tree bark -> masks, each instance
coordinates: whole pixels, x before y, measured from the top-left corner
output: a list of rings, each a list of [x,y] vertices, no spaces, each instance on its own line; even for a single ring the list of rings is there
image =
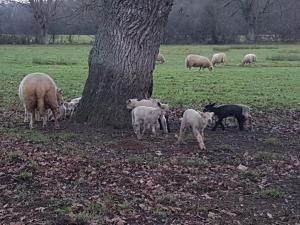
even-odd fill
[[[101,6],[102,10],[98,22],[99,27],[94,45],[90,51],[89,60],[89,74],[76,115],[77,122],[87,122],[95,126],[112,126],[116,128],[123,128],[131,125],[131,119],[129,111],[126,108],[126,100],[130,98],[147,98],[152,91],[152,78],[155,65],[155,57],[158,52],[169,13],[172,6],[173,0],[112,0],[108,1],[103,1]]]
[[[46,24],[42,24],[44,25],[41,25],[41,33],[40,40],[40,44],[45,44],[45,45],[49,44],[49,40],[48,29]]]
[[[249,25],[247,36],[248,42],[251,43],[255,43],[256,41],[255,26],[253,25]]]

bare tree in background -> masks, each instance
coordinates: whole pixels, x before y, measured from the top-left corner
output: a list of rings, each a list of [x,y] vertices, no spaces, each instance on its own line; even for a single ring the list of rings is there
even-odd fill
[[[258,23],[261,19],[263,15],[269,13],[271,8],[273,7],[276,2],[277,4],[277,0],[229,0],[225,5],[225,7],[233,6],[233,11],[232,16],[240,12],[242,16],[248,26],[247,38],[249,42],[255,42],[256,38],[256,30]]]
[[[40,30],[40,38],[39,42],[42,44],[48,44],[49,40],[48,34],[49,30],[50,23],[54,21],[56,18],[59,9],[62,5],[63,0],[28,0],[28,5],[31,9],[33,11],[34,17],[38,24],[39,24]]]
[[[130,114],[126,108],[126,100],[130,98],[146,98],[152,90],[152,77],[155,64],[155,56],[158,52],[169,13],[171,11],[173,0],[105,0],[100,2],[101,14],[99,14],[98,27],[95,43],[90,52],[89,59],[89,75],[84,89],[82,99],[75,117],[78,122],[87,122],[97,126],[103,126],[108,125],[120,128],[127,127],[131,124]]]
[[[28,7],[31,9],[35,19],[39,26],[40,32],[40,34],[39,43],[44,44],[48,44],[49,40],[48,36],[49,28],[50,24],[55,20],[57,19],[58,11],[63,4],[63,0],[25,0],[27,1],[19,0],[5,0],[1,1],[2,4],[7,3],[5,4],[12,3],[17,3],[23,6]]]

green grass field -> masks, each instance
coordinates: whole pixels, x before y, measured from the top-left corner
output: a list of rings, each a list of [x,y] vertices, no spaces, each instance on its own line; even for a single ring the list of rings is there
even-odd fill
[[[161,46],[161,51],[166,59],[166,64],[157,65],[154,76],[154,96],[174,106],[182,106],[198,108],[208,102],[213,101],[220,103],[239,103],[248,104],[255,108],[277,108],[300,109],[300,45],[235,46],[181,45]],[[6,108],[19,102],[17,94],[19,84],[24,75],[33,72],[44,72],[50,74],[54,79],[59,87],[63,89],[67,99],[80,96],[86,80],[88,71],[87,59],[90,47],[89,45],[65,45],[43,46],[34,45],[30,46],[0,45],[0,107]],[[204,55],[210,58],[214,52],[223,51],[227,54],[227,62],[225,66],[217,66],[212,73],[207,70],[199,72],[197,68],[186,70],[184,61],[186,56],[191,53]],[[246,53],[255,53],[257,57],[257,65],[242,67],[238,65]]]

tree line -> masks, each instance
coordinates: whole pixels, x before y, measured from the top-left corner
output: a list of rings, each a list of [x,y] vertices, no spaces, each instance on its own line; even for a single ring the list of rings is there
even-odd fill
[[[175,0],[171,13],[170,13],[163,40],[164,43],[208,43],[212,44],[225,43],[237,43],[246,42],[250,43],[259,42],[272,42],[276,41],[287,42],[300,41],[300,0],[184,0]],[[98,28],[97,24],[103,13],[101,6],[102,1],[88,0],[38,0],[16,1],[1,1],[0,12],[0,34],[21,35],[33,36],[37,38],[31,41],[48,44],[49,40],[54,40],[56,35],[64,34],[73,35],[92,35],[96,34]]]

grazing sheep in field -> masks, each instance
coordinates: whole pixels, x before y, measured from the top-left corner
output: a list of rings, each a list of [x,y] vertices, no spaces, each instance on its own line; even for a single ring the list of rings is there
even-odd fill
[[[214,66],[216,65],[214,64],[223,64],[224,66],[225,62],[225,57],[226,57],[225,53],[217,53],[215,54],[214,54],[211,61],[213,67]]]
[[[130,99],[126,101],[126,107],[129,109],[133,109],[139,106],[144,106],[157,108],[158,106],[159,103],[161,108],[166,112],[166,113],[159,118],[159,122],[160,126],[163,130],[164,133],[170,133],[170,129],[169,125],[168,118],[169,105],[160,103],[160,101],[156,99],[144,99],[140,100],[134,99]]]
[[[158,107],[139,106],[133,109],[131,113],[132,119],[132,124],[134,131],[137,136],[138,140],[142,139],[142,136],[146,130],[147,129],[151,128],[153,134],[156,135],[156,129],[158,129],[159,125],[158,120],[161,116],[165,114],[164,110],[160,107],[160,103],[158,103]],[[143,130],[141,134],[141,131],[141,127],[143,127]]]
[[[156,62],[160,62],[158,63],[163,64],[166,62],[164,55],[160,53],[159,52],[156,56],[156,60],[155,58]]]
[[[178,139],[178,144],[183,143],[183,135],[186,128],[191,127],[192,129],[193,134],[197,140],[199,144],[199,146],[201,150],[205,149],[204,140],[204,130],[207,126],[212,120],[214,113],[208,112],[204,112],[206,113],[196,111],[192,109],[189,109],[184,112],[183,117],[181,122],[180,131]]]
[[[214,114],[218,117],[218,121],[216,122],[214,127],[212,129],[213,131],[220,125],[224,131],[225,127],[223,123],[222,124],[223,119],[224,119],[228,117],[235,117],[237,120],[239,125],[239,129],[243,131],[243,126],[245,121],[249,120],[249,129],[252,129],[252,118],[250,114],[250,109],[248,106],[240,104],[222,105],[216,107],[215,104],[217,103],[213,103],[205,106],[203,112],[214,112]]]
[[[186,60],[186,66],[189,70],[190,69],[193,67],[199,67],[199,70],[206,68],[211,71],[213,68],[213,66],[209,59],[203,56],[192,54],[191,54],[187,56],[185,62]]]
[[[243,59],[241,64],[244,66],[246,64],[250,64],[248,65],[252,64],[255,64],[256,62],[256,55],[254,54],[248,54],[246,55],[245,55]]]
[[[35,118],[35,114],[37,111],[42,118],[43,122],[43,127],[46,126],[47,119],[47,115],[44,110],[51,109],[54,116],[55,123],[55,127],[58,128],[59,126],[57,119],[59,111],[59,107],[63,102],[62,91],[57,88],[55,83],[52,78],[48,75],[43,73],[33,73],[25,76],[21,82],[19,88],[19,97],[24,107],[25,111],[25,115],[24,122],[28,122],[28,116],[30,116],[30,123],[29,127],[32,129],[34,124]]]

